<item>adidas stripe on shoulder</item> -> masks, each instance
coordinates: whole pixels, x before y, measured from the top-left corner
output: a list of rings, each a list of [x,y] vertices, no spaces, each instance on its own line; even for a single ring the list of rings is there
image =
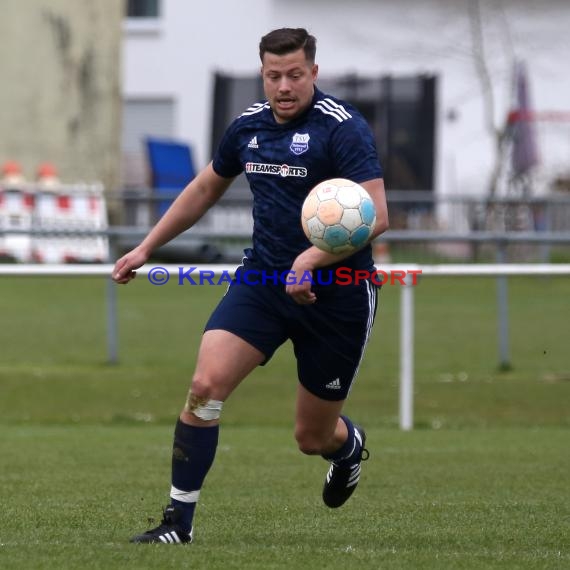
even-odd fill
[[[325,98],[320,100],[315,103],[314,108],[319,110],[324,114],[331,116],[339,122],[342,122],[351,118],[353,116],[346,110],[344,106],[336,102],[329,98]]]
[[[266,102],[262,102],[264,103],[256,103],[248,108],[239,116],[241,117],[246,116],[250,116],[258,113],[266,109],[270,108],[269,104]]]

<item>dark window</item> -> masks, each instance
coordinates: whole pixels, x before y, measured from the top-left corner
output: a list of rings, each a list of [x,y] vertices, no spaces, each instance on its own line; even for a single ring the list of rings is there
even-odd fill
[[[132,18],[159,18],[159,0],[128,0],[127,9],[127,17]]]
[[[263,86],[261,76],[239,77],[228,76],[217,72],[215,76],[214,93],[214,102],[211,144],[211,151],[213,156],[219,144],[226,129],[232,121],[254,103],[264,99]]]

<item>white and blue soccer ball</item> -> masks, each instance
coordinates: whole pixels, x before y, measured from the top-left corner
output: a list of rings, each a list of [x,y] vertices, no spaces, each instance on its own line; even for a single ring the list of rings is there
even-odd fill
[[[360,185],[348,179],[337,178],[324,181],[315,186],[306,197],[302,209],[301,222],[305,234],[312,244],[322,250],[332,253],[341,253],[355,250],[363,246],[369,239],[373,231],[376,219],[376,213],[374,203],[367,191]]]

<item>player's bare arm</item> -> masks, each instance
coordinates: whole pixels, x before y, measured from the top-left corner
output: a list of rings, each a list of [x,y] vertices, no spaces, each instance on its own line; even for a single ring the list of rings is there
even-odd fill
[[[211,206],[215,204],[231,184],[232,179],[222,178],[214,171],[211,162],[187,185],[164,215],[139,245],[116,262],[112,275],[113,280],[120,284],[126,284],[136,276],[135,270],[142,266],[148,259],[152,251],[168,242],[194,225],[205,213]]]
[[[325,252],[312,245],[296,258],[291,269],[294,275],[301,275],[319,268],[326,267],[353,255],[354,251],[338,254]],[[369,241],[373,240],[386,231],[389,226],[385,189],[383,179],[375,179],[361,183],[361,184],[371,197],[374,203],[376,212],[376,222]],[[298,304],[308,304],[316,302],[316,295],[311,289],[311,283],[303,279],[303,283],[295,283],[287,285],[286,290]]]

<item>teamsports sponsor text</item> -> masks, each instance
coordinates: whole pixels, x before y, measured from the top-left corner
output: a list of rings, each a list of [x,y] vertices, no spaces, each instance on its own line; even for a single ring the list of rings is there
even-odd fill
[[[307,168],[296,166],[290,166],[286,164],[279,165],[277,164],[261,163],[247,162],[245,166],[245,172],[250,173],[265,174],[278,175],[282,177],[307,177]]]

